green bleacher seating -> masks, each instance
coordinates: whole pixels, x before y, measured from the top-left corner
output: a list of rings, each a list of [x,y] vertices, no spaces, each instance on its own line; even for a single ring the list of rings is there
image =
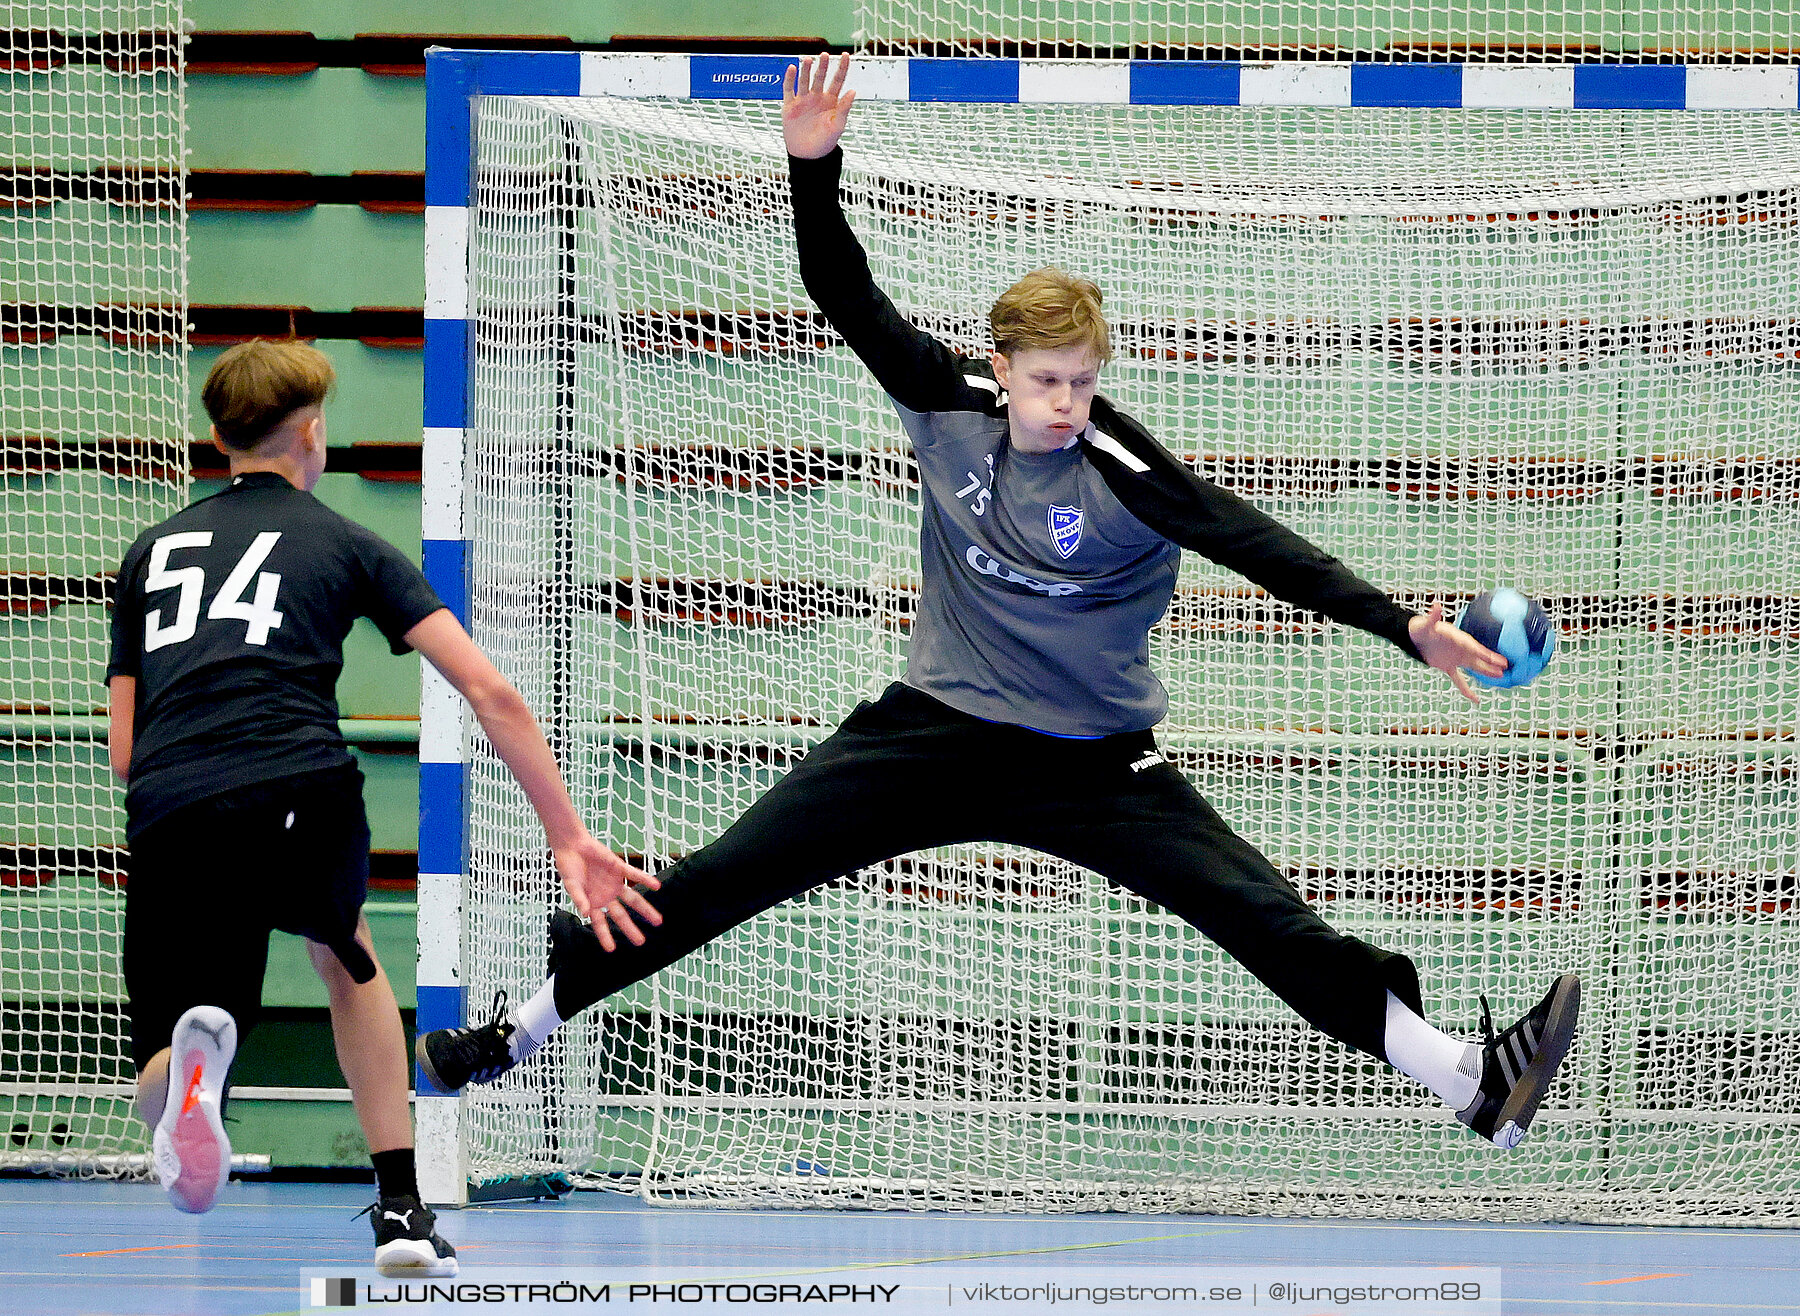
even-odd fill
[[[196,75],[188,80],[191,169],[296,169],[329,174],[347,174],[357,170],[417,170],[423,168],[424,86],[418,79],[374,78],[355,68],[326,68],[298,77]],[[343,251],[336,263],[354,268],[355,255]]]
[[[418,765],[416,744],[401,742],[352,744],[352,750],[365,777],[364,796],[371,829],[371,848],[376,851],[399,852],[416,852],[418,817]]]
[[[70,307],[119,302],[172,303],[180,299],[181,267],[169,246],[167,213],[124,208],[102,200],[65,200],[49,204],[0,209],[0,302]],[[105,254],[90,263],[45,264],[37,257],[49,239]]]
[[[378,214],[351,205],[323,205],[295,212],[200,211],[189,216],[191,301],[201,304],[264,304],[303,305],[319,311],[347,311],[359,306],[419,306],[423,300],[424,224],[420,215]]]
[[[117,791],[107,763],[106,745],[102,739],[75,739],[48,735],[32,739],[0,740],[0,846],[77,848],[90,843],[96,821],[103,829],[109,824],[122,836],[124,819],[121,794]]]
[[[42,613],[15,612],[0,615],[0,718],[33,710],[62,714],[89,714],[105,705],[106,694],[102,679],[110,647],[110,611],[100,604],[63,604]]]
[[[141,353],[124,350],[97,336],[64,333],[38,344],[0,343],[0,373],[10,384],[6,399],[7,437],[34,436],[72,441],[102,438],[177,439],[179,435],[140,432],[144,417],[118,417],[111,434],[64,433],[70,409],[69,400],[75,390],[91,390],[122,397],[131,395],[130,379],[145,369],[146,357]],[[173,347],[150,358],[167,377],[182,369],[180,351]]]
[[[145,526],[120,516],[120,509],[131,506],[132,482],[98,471],[66,470],[39,476],[17,476],[0,479],[0,514],[8,531],[0,540],[0,573],[43,573],[53,576],[96,576],[116,570],[126,548]]]
[[[75,170],[124,167],[179,168],[179,141],[172,135],[120,133],[117,118],[122,75],[94,65],[71,65],[46,71],[6,73],[7,79],[17,85],[29,82],[33,94],[10,104],[4,150],[6,167]],[[163,111],[151,108],[155,99],[163,99],[171,116],[179,104],[179,83],[166,72],[130,76],[131,94],[147,116],[163,117]],[[93,106],[92,114],[71,113],[69,107]]]
[[[788,36],[817,33],[838,44],[848,44],[855,14],[846,0],[764,0],[760,3],[731,5],[726,11],[669,0],[510,0],[503,8],[485,0],[313,0],[301,10],[270,0],[196,0],[189,13],[201,30],[232,31],[306,29],[321,39],[344,41],[363,33],[508,33],[522,35],[562,35],[584,43],[607,42],[615,33]]]

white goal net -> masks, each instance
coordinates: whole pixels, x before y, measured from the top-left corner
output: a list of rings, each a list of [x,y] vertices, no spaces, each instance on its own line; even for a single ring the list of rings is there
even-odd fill
[[[1788,114],[900,104],[862,102],[846,136],[845,204],[879,281],[906,314],[968,354],[985,354],[985,309],[1019,273],[1055,262],[1103,286],[1119,352],[1101,387],[1205,476],[1245,495],[1414,607],[1507,583],[1547,601],[1563,646],[1544,679],[1468,709],[1442,681],[1368,636],[1317,622],[1191,554],[1152,656],[1172,695],[1164,752],[1339,928],[1414,957],[1434,1022],[1473,1036],[1483,991],[1503,1026],[1569,969],[1588,985],[1582,1032],[1529,1143],[1509,1158],[1472,1137],[1416,1085],[1312,1031],[1189,927],[1083,871],[996,845],[898,857],[774,910],[568,1025],[538,1060],[468,1099],[469,1161],[478,1178],[570,1169],[670,1202],[989,1208],[1261,1211],[1616,1220],[1791,1221],[1800,1216],[1800,307],[1800,119]],[[548,721],[582,808],[603,840],[657,868],[715,838],[808,746],[897,674],[917,594],[917,487],[901,428],[880,390],[809,304],[796,269],[777,107],[768,103],[480,98],[468,309],[473,335],[466,499],[474,631]],[[560,896],[525,802],[481,743],[472,766],[466,981],[471,1008],[542,981],[545,912]],[[993,763],[996,777],[1052,771],[1045,763]]]
[[[1429,61],[1528,63],[1587,59],[1646,63],[1725,62],[1793,63],[1800,59],[1800,9],[1790,0],[1402,0],[1378,5],[1362,0],[971,0],[856,0],[855,38],[870,53],[1195,59]]]
[[[0,333],[0,722],[0,1166],[103,1173],[131,1170],[148,1137],[129,1106],[133,1078],[120,965],[124,865],[123,814],[106,758],[104,707],[111,577],[135,534],[182,504],[187,481],[185,318],[184,130],[180,4],[172,0],[72,3],[0,3],[0,32],[11,64],[0,81]]]

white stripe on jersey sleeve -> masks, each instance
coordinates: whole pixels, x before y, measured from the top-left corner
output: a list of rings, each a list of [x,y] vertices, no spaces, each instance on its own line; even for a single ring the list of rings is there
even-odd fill
[[[1145,473],[1150,469],[1148,464],[1129,451],[1114,437],[1090,424],[1089,443],[1112,456],[1134,473]]]

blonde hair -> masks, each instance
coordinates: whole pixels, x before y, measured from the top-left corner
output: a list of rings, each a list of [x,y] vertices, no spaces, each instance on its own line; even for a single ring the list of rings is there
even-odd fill
[[[242,453],[253,449],[296,410],[321,404],[329,395],[335,383],[335,369],[325,354],[310,344],[296,340],[255,340],[235,345],[223,353],[211,368],[202,390],[202,402],[223,444]]]
[[[1056,267],[1042,267],[1024,276],[1001,295],[989,312],[989,323],[996,350],[1009,357],[1021,349],[1035,348],[1054,349],[1080,345],[1091,349],[1101,363],[1111,360],[1110,328],[1102,312],[1102,294],[1095,282],[1072,275]]]

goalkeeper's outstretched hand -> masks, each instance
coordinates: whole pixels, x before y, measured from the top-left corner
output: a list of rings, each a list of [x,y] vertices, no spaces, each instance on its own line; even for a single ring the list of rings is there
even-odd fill
[[[609,953],[617,948],[610,929],[615,926],[633,945],[642,945],[646,938],[634,919],[634,913],[650,926],[660,925],[664,919],[642,894],[642,890],[657,890],[660,884],[657,878],[635,867],[585,832],[565,845],[552,845],[553,860],[577,914],[591,922],[602,948]]]
[[[1463,697],[1472,704],[1479,704],[1480,700],[1463,669],[1475,670],[1488,677],[1500,677],[1510,665],[1505,657],[1485,647],[1471,635],[1443,620],[1443,606],[1436,602],[1426,614],[1414,615],[1409,624],[1410,637],[1421,658],[1430,666],[1445,673]]]
[[[842,135],[856,92],[843,90],[850,59],[848,52],[841,55],[833,71],[829,55],[809,56],[788,67],[784,80],[782,114],[784,138],[788,154],[797,158],[817,159],[830,153]]]

